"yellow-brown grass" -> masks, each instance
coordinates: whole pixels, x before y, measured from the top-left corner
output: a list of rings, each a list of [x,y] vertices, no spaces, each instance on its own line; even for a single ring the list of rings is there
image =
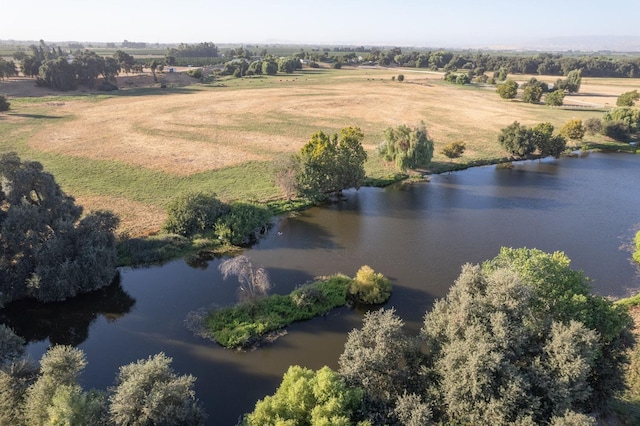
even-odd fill
[[[402,124],[414,125],[423,120],[436,146],[434,161],[449,161],[439,152],[443,146],[455,140],[466,141],[465,159],[505,156],[497,141],[499,130],[516,120],[527,125],[548,120],[558,128],[570,118],[600,117],[605,107],[614,105],[618,95],[632,89],[632,80],[584,78],[580,94],[565,97],[565,103],[576,108],[553,108],[500,99],[493,86],[469,88],[446,83],[442,79],[442,74],[417,70],[393,70],[361,69],[302,73],[292,76],[279,76],[256,79],[229,79],[220,87],[201,87],[175,92],[158,90],[158,94],[113,97],[97,102],[76,97],[60,102],[31,102],[22,106],[24,113],[34,112],[62,117],[67,120],[41,120],[25,142],[32,151],[96,160],[113,160],[134,166],[178,176],[185,176],[255,160],[271,160],[282,154],[295,152],[318,130],[333,132],[345,126],[359,126],[365,134],[365,147],[372,156],[385,128]],[[164,215],[157,207],[96,194],[79,200],[89,209],[109,207],[122,217],[123,227],[136,235],[159,227]],[[405,74],[405,82],[392,81],[392,75]],[[27,120],[19,115],[6,117],[12,121]],[[556,77],[536,78],[553,83]],[[515,76],[520,82],[526,81],[530,76]],[[143,217],[147,225],[139,227]]]

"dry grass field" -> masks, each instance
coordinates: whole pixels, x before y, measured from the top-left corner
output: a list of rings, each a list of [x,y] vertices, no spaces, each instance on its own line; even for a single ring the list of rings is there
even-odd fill
[[[614,104],[620,94],[633,89],[635,81],[584,78],[580,94],[565,97],[565,107],[555,108],[500,99],[493,86],[457,86],[444,82],[441,73],[412,70],[361,68],[352,70],[308,70],[285,76],[220,80],[210,85],[184,86],[192,80],[166,74],[160,78],[170,82],[166,90],[149,83],[145,88],[138,77],[123,77],[120,86],[127,89],[114,94],[91,94],[80,91],[64,94],[37,89],[30,84],[28,93],[21,93],[18,86],[30,83],[24,81],[0,82],[0,93],[8,93],[13,109],[0,117],[0,152],[14,150],[24,157],[40,161],[54,174],[63,187],[88,209],[109,208],[122,216],[121,228],[134,235],[153,233],[162,225],[166,205],[176,193],[188,190],[214,191],[223,199],[271,199],[278,196],[272,177],[272,160],[298,150],[315,131],[334,132],[345,126],[359,126],[365,134],[364,144],[371,158],[366,170],[372,176],[385,176],[391,169],[376,158],[375,150],[386,127],[424,122],[436,146],[435,162],[449,161],[439,153],[444,145],[455,140],[464,140],[468,147],[461,161],[500,157],[504,155],[497,141],[498,130],[516,120],[528,125],[548,120],[558,128],[571,118],[599,117]],[[391,79],[401,73],[406,76],[402,83]],[[514,76],[516,80],[525,81],[529,76]],[[555,78],[541,79],[552,82]]]

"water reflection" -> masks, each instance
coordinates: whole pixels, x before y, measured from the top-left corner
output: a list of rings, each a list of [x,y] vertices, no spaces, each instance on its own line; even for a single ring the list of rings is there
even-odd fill
[[[119,273],[111,285],[90,293],[82,295],[68,301],[55,303],[41,303],[31,300],[20,300],[7,305],[0,313],[0,322],[10,327],[28,343],[47,340],[52,344],[60,344],[77,346],[84,342],[89,336],[90,325],[101,315],[109,322],[113,322],[130,312],[136,302],[122,288]]]

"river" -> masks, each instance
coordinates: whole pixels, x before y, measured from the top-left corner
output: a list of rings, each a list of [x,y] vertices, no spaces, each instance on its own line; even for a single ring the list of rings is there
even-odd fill
[[[516,163],[511,170],[487,166],[431,177],[430,182],[346,191],[345,201],[309,210],[278,221],[266,237],[245,253],[254,263],[265,267],[275,285],[274,292],[285,293],[316,276],[341,272],[351,276],[365,263],[390,278],[395,286],[387,307],[394,307],[412,334],[419,330],[423,315],[436,298],[444,296],[465,262],[477,263],[496,256],[501,246],[538,248],[545,251],[564,251],[572,260],[572,266],[591,276],[594,293],[615,297],[624,296],[640,288],[638,269],[631,261],[630,244],[640,225],[640,155],[592,153],[581,158],[549,159]],[[50,306],[14,303],[4,319],[29,341],[27,352],[37,360],[51,343],[73,344],[85,351],[89,363],[81,379],[83,386],[104,389],[112,385],[119,366],[163,351],[174,360],[172,366],[178,373],[196,375],[196,394],[203,402],[209,415],[208,424],[232,425],[262,397],[273,393],[289,365],[296,364],[316,369],[326,365],[335,368],[349,330],[361,325],[362,313],[342,307],[323,317],[290,326],[288,333],[269,346],[247,353],[229,351],[190,333],[183,324],[188,312],[199,308],[234,304],[236,282],[221,280],[217,260],[191,267],[182,259],[156,267],[121,270],[121,283],[96,295],[90,295],[76,301]]]

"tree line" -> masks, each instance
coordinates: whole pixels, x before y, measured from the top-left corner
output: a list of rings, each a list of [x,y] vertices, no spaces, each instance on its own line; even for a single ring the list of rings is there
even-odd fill
[[[497,53],[467,52],[461,52],[440,50],[434,51],[418,51],[404,52],[399,47],[387,50],[374,49],[363,57],[363,62],[370,62],[385,66],[391,65],[449,71],[464,70],[474,70],[481,74],[487,71],[497,71],[503,67],[508,73],[525,74],[554,75],[560,76],[567,75],[571,70],[581,69],[584,77],[602,77],[635,78],[640,76],[640,58],[626,57],[613,57],[591,55],[577,56],[565,54],[541,53],[531,56],[523,54],[506,55]]]

